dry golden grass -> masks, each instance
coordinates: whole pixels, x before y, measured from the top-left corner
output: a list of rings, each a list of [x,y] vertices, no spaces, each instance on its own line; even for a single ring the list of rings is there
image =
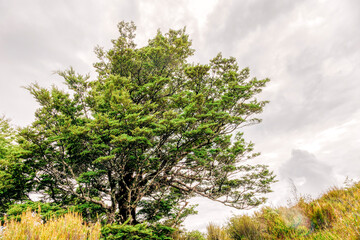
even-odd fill
[[[2,233],[0,233],[0,239],[3,240],[56,240],[94,240],[98,240],[100,237],[100,233],[101,227],[100,223],[92,224],[86,224],[78,213],[68,213],[58,218],[54,218],[50,219],[44,223],[38,214],[30,211],[28,211],[23,213],[21,217],[21,221],[19,222],[15,220],[5,221],[4,225],[2,225]]]
[[[207,240],[231,240],[231,237],[230,239],[229,235],[225,229],[215,224],[211,223],[209,224],[208,224],[206,228],[207,230],[207,236],[206,234]]]

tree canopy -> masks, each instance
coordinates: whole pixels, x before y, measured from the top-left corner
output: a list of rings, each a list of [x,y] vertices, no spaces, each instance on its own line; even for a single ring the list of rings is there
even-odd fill
[[[55,86],[48,90],[34,83],[27,88],[40,104],[34,123],[21,131],[19,143],[24,150],[23,162],[35,170],[34,190],[41,193],[49,200],[56,202],[79,202],[92,204],[106,212],[108,221],[135,222],[169,219],[175,222],[193,210],[187,207],[186,200],[194,196],[202,196],[229,206],[241,209],[257,206],[265,201],[263,194],[270,192],[270,184],[275,180],[272,173],[265,165],[251,165],[243,162],[256,156],[253,152],[253,144],[245,141],[239,128],[260,122],[254,115],[261,112],[266,103],[255,98],[269,80],[250,78],[249,68],[240,69],[234,57],[224,58],[220,53],[207,64],[188,63],[188,57],[194,54],[189,37],[184,29],[165,33],[158,31],[155,37],[149,40],[147,46],[137,47],[134,41],[136,28],[134,24],[122,22],[118,24],[119,38],[112,40],[113,46],[108,50],[98,47],[95,52],[100,60],[94,64],[98,75],[95,80],[86,75],[77,74],[72,68],[58,73],[64,78],[68,91],[64,91]]]

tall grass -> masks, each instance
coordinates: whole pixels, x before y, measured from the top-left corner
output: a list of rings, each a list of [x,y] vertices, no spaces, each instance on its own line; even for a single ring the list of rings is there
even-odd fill
[[[207,240],[230,240],[231,238],[229,236],[228,232],[224,228],[212,223],[209,223],[207,227]]]
[[[1,226],[0,239],[3,240],[48,240],[57,239],[80,240],[98,240],[100,237],[101,224],[97,222],[96,224],[86,224],[78,213],[67,213],[57,218],[52,218],[44,222],[38,214],[29,210],[21,214],[21,221],[16,221],[15,219],[9,220],[5,220],[5,223]]]
[[[299,197],[296,202],[288,207],[284,207],[274,208],[266,207],[257,212],[252,216],[236,216],[230,219],[225,227],[221,228],[220,226],[212,225],[208,229],[208,240],[222,240],[233,239],[231,240],[245,239],[249,240],[256,239],[317,239],[321,240],[336,239],[360,239],[360,183],[357,183],[352,186],[344,189],[332,188],[320,198],[313,200]],[[219,233],[224,229],[227,234],[220,236]]]
[[[239,240],[243,239],[254,240],[258,240],[261,236],[259,223],[250,217],[246,215],[242,215],[244,216],[235,217],[231,218],[226,229],[230,239],[234,239]],[[221,239],[219,238],[219,240],[223,240]]]

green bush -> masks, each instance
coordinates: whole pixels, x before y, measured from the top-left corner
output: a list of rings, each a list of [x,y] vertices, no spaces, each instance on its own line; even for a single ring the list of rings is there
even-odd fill
[[[52,203],[45,203],[38,201],[34,202],[32,201],[28,201],[20,204],[13,204],[9,206],[6,212],[7,218],[11,220],[11,219],[15,219],[19,220],[22,213],[30,210],[34,212],[38,212],[43,220],[46,220],[52,217],[58,217],[63,215],[69,212],[75,212],[80,213],[83,219],[88,222],[96,222],[101,216],[105,214],[99,206],[95,204],[91,203],[79,203],[75,205],[70,205],[68,206],[60,204]],[[3,222],[4,216],[0,217],[0,221]]]
[[[22,213],[23,213],[29,210],[33,212],[38,212],[42,219],[45,220],[49,219],[52,217],[57,217],[61,216],[70,211],[72,212],[76,212],[74,207],[70,209],[64,208],[59,205],[53,203],[49,203],[35,202],[30,201],[20,204],[16,204],[10,205],[6,213],[7,217],[9,220],[13,219],[20,220]],[[1,219],[2,223],[4,219],[4,217],[3,216]]]
[[[277,209],[267,208],[263,208],[261,215],[261,220],[264,225],[264,237],[272,239],[300,239],[310,234],[309,228],[310,224],[308,218],[304,216],[301,210],[294,207],[290,208],[281,207]]]
[[[196,230],[194,231],[193,231],[186,233],[186,235],[185,240],[206,240],[206,239],[201,232],[200,232]]]
[[[126,221],[125,223],[120,225],[118,224],[111,224],[104,226],[101,230],[102,236],[101,240],[131,240],[135,239],[150,240],[172,240],[171,234],[175,229],[163,225],[157,224],[159,225],[150,225],[147,223],[143,223],[135,225],[128,225]]]

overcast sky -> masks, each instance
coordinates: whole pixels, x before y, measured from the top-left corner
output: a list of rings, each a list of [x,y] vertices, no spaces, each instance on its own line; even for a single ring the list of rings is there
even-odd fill
[[[96,45],[110,47],[110,40],[117,37],[116,24],[121,20],[134,21],[138,28],[136,41],[140,47],[160,29],[165,32],[170,28],[177,29],[186,26],[196,52],[191,61],[205,63],[219,52],[226,56],[236,56],[241,67],[250,67],[253,76],[260,78],[270,77],[271,81],[261,95],[262,99],[271,100],[261,116],[263,123],[244,129],[246,138],[255,143],[255,149],[263,154],[254,161],[267,164],[278,176],[279,182],[273,185],[274,193],[270,194],[270,205],[284,204],[291,195],[291,181],[296,186],[299,193],[317,196],[332,186],[341,186],[346,176],[356,179],[360,171],[360,11],[360,0],[237,0],[190,0],[186,1],[152,0],[64,1],[28,0],[0,0],[0,113],[11,119],[13,124],[23,126],[32,123],[37,103],[23,87],[36,82],[46,87],[63,81],[52,72],[73,66],[79,73],[89,73],[95,77],[92,65],[96,60],[93,50]],[[202,229],[210,221],[222,223],[230,216],[240,212],[200,199],[199,214],[186,220],[187,229]]]

